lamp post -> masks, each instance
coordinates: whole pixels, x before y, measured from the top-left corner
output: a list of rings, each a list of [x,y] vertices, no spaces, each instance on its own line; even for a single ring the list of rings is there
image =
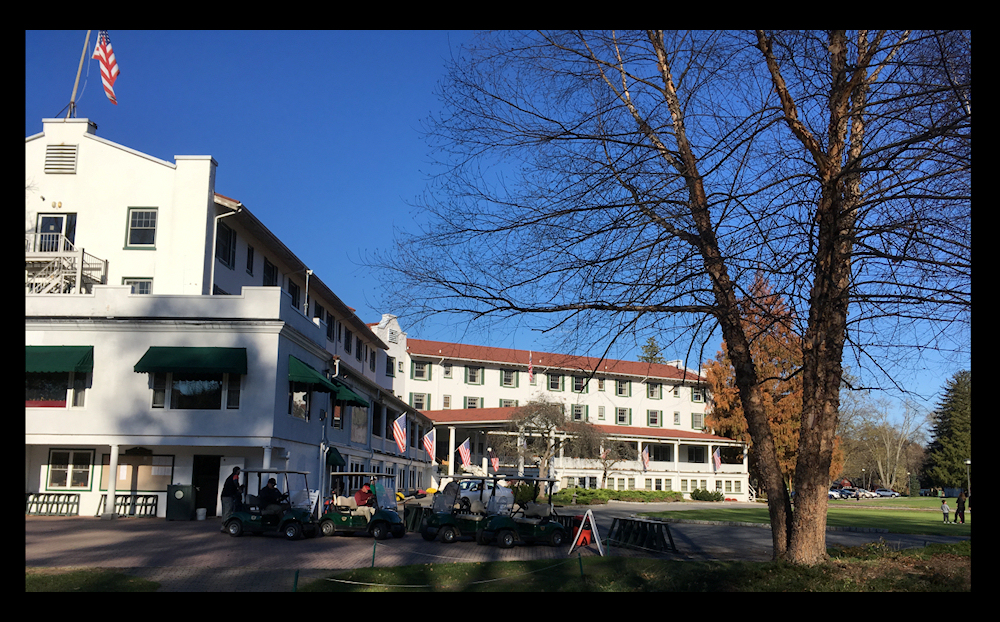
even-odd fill
[[[966,466],[967,470],[967,490],[970,495],[971,493],[971,482],[970,475],[971,459],[967,458],[964,462]]]

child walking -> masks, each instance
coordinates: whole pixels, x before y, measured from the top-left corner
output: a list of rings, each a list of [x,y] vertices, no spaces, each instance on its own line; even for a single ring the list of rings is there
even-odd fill
[[[947,525],[949,522],[950,513],[950,509],[947,504],[946,499],[942,499],[941,509],[943,516],[943,522]]]

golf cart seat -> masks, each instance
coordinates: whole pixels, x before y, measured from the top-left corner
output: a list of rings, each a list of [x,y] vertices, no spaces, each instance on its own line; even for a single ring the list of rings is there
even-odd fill
[[[525,504],[524,511],[524,518],[546,518],[550,516],[551,512],[551,507],[547,504],[529,502]]]
[[[248,509],[253,510],[259,510],[259,500],[257,495],[246,495]]]
[[[365,511],[359,508],[354,497],[352,496],[347,497],[339,496],[337,499],[337,505],[348,510],[352,516],[366,516]]]
[[[482,501],[475,499],[470,499],[470,512],[480,514],[486,514],[486,508]]]

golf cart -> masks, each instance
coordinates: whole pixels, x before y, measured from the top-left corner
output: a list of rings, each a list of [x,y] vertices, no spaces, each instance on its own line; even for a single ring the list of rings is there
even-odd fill
[[[291,541],[305,536],[313,537],[319,534],[319,528],[312,515],[312,500],[308,486],[307,477],[308,472],[279,470],[258,470],[248,469],[242,471],[245,478],[241,487],[242,496],[239,508],[226,519],[225,530],[230,536],[237,537],[245,533],[255,534],[280,533]],[[278,490],[285,490],[280,495],[280,502],[263,508],[260,499],[260,492],[272,477],[279,483]],[[252,489],[256,494],[249,494]]]
[[[571,538],[569,530],[557,519],[551,500],[553,484],[559,480],[548,478],[536,478],[520,476],[508,478],[514,483],[518,481],[533,484],[534,490],[533,499],[538,497],[540,485],[547,484],[548,503],[542,503],[531,501],[517,503],[512,505],[509,512],[497,514],[488,518],[477,538],[479,544],[488,544],[495,539],[501,548],[512,548],[517,541],[529,543],[542,542],[558,547]]]
[[[353,494],[346,496],[336,496],[332,497],[319,521],[321,531],[324,536],[331,536],[337,533],[354,533],[363,532],[371,535],[378,540],[384,539],[391,533],[394,538],[401,538],[405,536],[405,526],[398,512],[395,490],[395,476],[382,473],[366,472],[337,472],[332,474],[333,478],[343,478],[342,490],[348,490],[352,482],[361,482],[356,484],[359,489],[365,484],[369,484],[374,495],[371,506],[359,508]]]
[[[424,518],[420,528],[421,535],[425,541],[434,541],[440,534],[441,541],[447,543],[455,542],[459,537],[470,536],[477,539],[489,516],[499,513],[506,514],[513,496],[504,493],[510,492],[497,483],[504,476],[465,476],[456,478],[445,486],[443,490],[435,494],[431,513]],[[463,491],[470,493],[463,496]]]

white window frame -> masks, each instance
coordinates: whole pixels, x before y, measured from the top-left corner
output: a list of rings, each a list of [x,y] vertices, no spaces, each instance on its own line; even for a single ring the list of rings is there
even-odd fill
[[[218,408],[191,409],[187,408],[182,409],[174,407],[171,403],[172,399],[174,376],[173,372],[150,373],[150,380],[153,386],[151,393],[151,400],[150,407],[157,410],[182,410],[186,411],[203,410],[235,411],[240,409],[242,398],[242,386],[244,375],[238,374],[222,373],[221,401]],[[163,392],[161,404],[157,399],[158,385],[157,381],[161,376],[164,380],[163,386],[159,390]],[[231,399],[235,394],[236,406],[230,406]],[[236,386],[232,386],[234,378],[238,378]]]
[[[152,207],[129,207],[127,213],[126,242],[125,249],[155,249],[156,241],[158,222],[158,208]],[[132,242],[133,232],[146,231],[152,231],[152,241],[148,242]],[[138,215],[141,214],[152,214],[152,225],[149,227],[149,220],[143,217],[133,225],[133,215]]]
[[[92,489],[93,465],[95,451],[91,449],[76,449],[50,448],[49,453],[45,483],[45,490],[58,491],[88,491]],[[64,484],[53,484],[52,479],[53,475],[52,456],[54,452],[65,452],[69,454],[69,459],[65,471]],[[72,485],[74,473],[81,474],[86,472],[86,483],[75,486]]]

